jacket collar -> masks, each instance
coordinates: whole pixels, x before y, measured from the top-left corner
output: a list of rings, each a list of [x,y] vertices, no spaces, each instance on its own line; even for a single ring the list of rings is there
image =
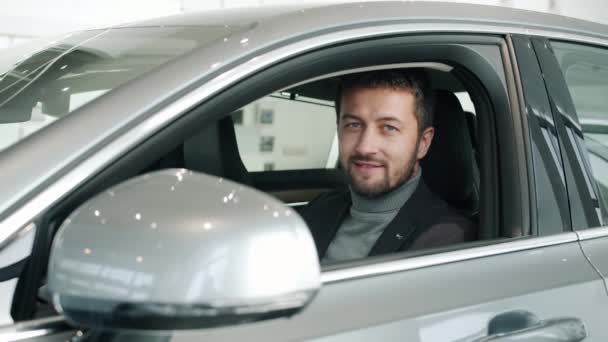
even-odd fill
[[[372,248],[370,252],[369,256],[391,253],[400,250],[403,246],[412,242],[419,232],[419,229],[424,227],[425,218],[430,208],[427,206],[433,201],[432,194],[425,183],[421,178],[416,189],[407,202],[402,207],[394,218],[385,229]],[[318,227],[313,235],[320,259],[324,256],[331,242],[334,238],[338,230],[349,211],[352,204],[351,193],[347,190],[339,193],[335,196],[331,197],[324,205],[322,211],[309,218],[317,222],[310,222],[310,227]]]
[[[318,213],[309,218],[313,222],[308,222],[310,227],[316,227],[315,231],[313,235],[319,256],[320,260],[324,256],[331,242],[334,238],[339,228],[346,217],[352,204],[351,196],[349,191],[345,190],[330,198],[327,201]]]
[[[399,250],[406,244],[411,243],[416,236],[420,228],[424,227],[423,223],[430,203],[432,203],[432,194],[422,179],[416,189],[410,198],[401,209],[396,216],[385,229],[372,248],[369,255],[371,256],[385,254],[395,252]]]

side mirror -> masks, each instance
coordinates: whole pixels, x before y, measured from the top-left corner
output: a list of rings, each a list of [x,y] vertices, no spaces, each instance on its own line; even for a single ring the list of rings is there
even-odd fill
[[[118,185],[96,196],[77,209],[61,226],[53,243],[49,265],[48,284],[55,308],[71,322],[86,327],[156,330],[192,329],[236,324],[292,315],[304,308],[315,296],[320,287],[320,268],[314,242],[306,225],[296,212],[274,198],[238,183],[182,169],[172,169],[147,174]]]

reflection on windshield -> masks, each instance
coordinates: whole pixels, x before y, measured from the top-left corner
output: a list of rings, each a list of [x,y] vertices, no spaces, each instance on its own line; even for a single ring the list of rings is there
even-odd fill
[[[38,51],[7,61],[0,59],[0,127],[0,150],[10,146],[33,132],[74,111],[80,107],[111,90],[183,54],[196,48],[230,36],[238,28],[222,26],[212,27],[169,27],[125,28],[90,31],[73,34],[52,42]]]

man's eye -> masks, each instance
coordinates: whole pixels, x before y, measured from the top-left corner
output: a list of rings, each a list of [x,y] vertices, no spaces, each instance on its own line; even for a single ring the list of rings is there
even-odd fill
[[[390,125],[384,125],[383,128],[386,131],[393,132],[391,131],[396,131],[399,130],[395,127]]]
[[[361,124],[357,122],[348,122],[350,123],[346,123],[345,126],[347,128],[357,128],[361,127]]]

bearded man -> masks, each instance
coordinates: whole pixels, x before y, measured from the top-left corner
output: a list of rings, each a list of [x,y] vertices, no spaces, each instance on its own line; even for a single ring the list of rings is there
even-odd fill
[[[393,69],[367,72],[348,75],[342,78],[340,89],[336,97],[336,103],[340,166],[349,179],[349,189],[323,194],[302,209],[301,214],[311,230],[322,262],[335,262],[401,251],[444,246],[475,239],[476,234],[473,223],[431,191],[423,181],[420,160],[426,156],[433,139],[433,91],[430,87],[427,74],[422,69]]]

